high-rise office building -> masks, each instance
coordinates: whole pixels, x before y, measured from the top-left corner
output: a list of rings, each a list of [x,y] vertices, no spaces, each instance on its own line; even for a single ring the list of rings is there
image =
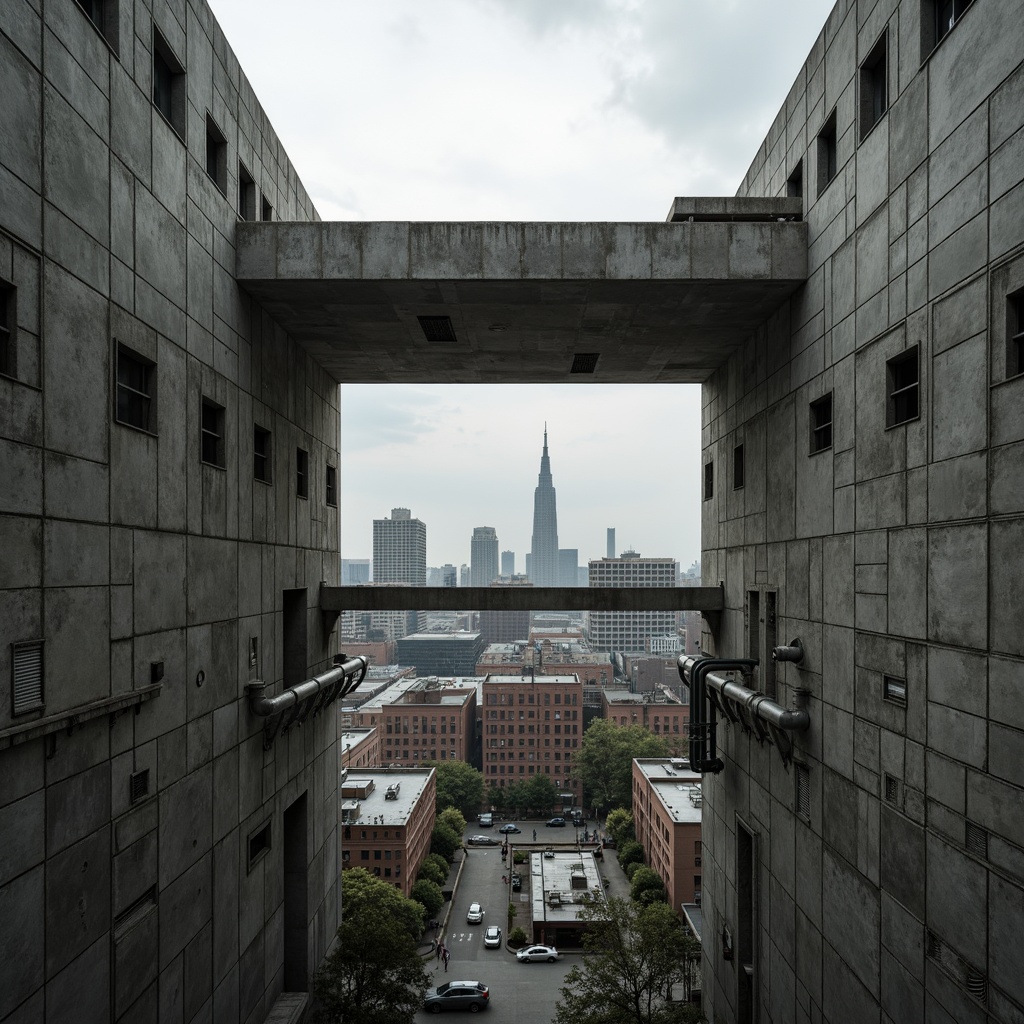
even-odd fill
[[[471,541],[471,563],[470,581],[472,586],[488,586],[499,574],[498,558],[499,546],[496,532],[493,527],[482,526],[474,528]]]
[[[579,554],[578,549],[558,549],[558,563],[559,567],[558,586],[576,588],[579,584]]]
[[[342,585],[362,585],[370,582],[370,559],[341,559],[341,579]]]
[[[505,577],[510,577],[515,575],[515,551],[507,550],[501,552],[501,575]]]
[[[615,557],[615,528],[607,528],[606,557],[610,559]]]
[[[394,508],[390,519],[374,519],[373,524],[373,577],[375,583],[403,583],[416,586],[426,586],[426,527],[424,523],[411,517],[410,509]]]
[[[531,581],[537,586],[559,586],[559,555],[557,531],[556,494],[552,481],[548,448],[547,431],[545,425],[542,457],[537,486],[535,490],[532,543],[528,571]]]
[[[674,633],[676,628],[675,612],[657,611],[589,612],[587,623],[587,638],[595,650],[637,653],[645,651],[646,638]],[[607,558],[589,561],[589,583],[591,587],[633,588],[638,587],[674,587],[676,582],[677,562],[670,558],[641,558],[637,552],[627,551],[619,558]]]
[[[440,586],[454,589],[457,585],[457,570],[455,566],[449,562],[440,568],[441,577]]]

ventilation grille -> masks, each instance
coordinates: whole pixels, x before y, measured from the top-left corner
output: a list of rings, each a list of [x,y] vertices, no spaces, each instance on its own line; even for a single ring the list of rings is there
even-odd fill
[[[147,768],[131,774],[129,779],[130,795],[130,802],[134,803],[142,799],[148,795],[149,791],[149,769]]]
[[[809,770],[806,765],[795,764],[796,790],[796,812],[805,819],[810,819],[810,797]]]
[[[43,707],[43,641],[40,640],[13,644],[13,661],[12,714],[16,716]]]
[[[886,773],[884,777],[885,800],[892,804],[899,804],[900,788],[899,780],[895,777]]]
[[[575,353],[570,371],[572,374],[591,374],[595,372],[597,362],[599,357],[599,353]]]
[[[935,933],[929,931],[927,937],[927,957],[933,961],[949,976],[964,988],[976,999],[983,1004],[987,1002],[987,977],[965,961]]]
[[[456,344],[457,340],[450,317],[446,316],[418,316],[417,318],[428,342],[434,344]]]
[[[966,822],[966,837],[965,844],[968,851],[984,859],[988,859],[988,832],[983,828],[971,822]]]

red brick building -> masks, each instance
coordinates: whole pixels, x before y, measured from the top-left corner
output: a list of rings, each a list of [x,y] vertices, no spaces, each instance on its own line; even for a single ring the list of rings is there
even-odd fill
[[[642,725],[654,734],[666,738],[672,753],[685,753],[688,743],[689,705],[681,702],[671,692],[635,693],[625,690],[604,690],[601,694],[603,717],[615,724],[625,726],[633,724]]]

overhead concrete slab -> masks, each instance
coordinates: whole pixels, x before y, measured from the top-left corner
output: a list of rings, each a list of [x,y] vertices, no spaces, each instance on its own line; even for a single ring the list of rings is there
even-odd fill
[[[668,223],[459,223],[395,222],[239,223],[237,238],[236,279],[338,382],[702,382],[806,280],[806,225],[799,220],[800,200],[675,200]]]

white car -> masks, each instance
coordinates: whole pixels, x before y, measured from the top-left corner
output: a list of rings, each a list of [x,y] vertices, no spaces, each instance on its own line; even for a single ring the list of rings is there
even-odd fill
[[[476,924],[481,923],[483,914],[482,906],[477,902],[473,902],[470,906],[467,915],[467,924]]]
[[[488,926],[484,935],[484,946],[490,948],[498,948],[501,944],[501,929],[497,926]]]
[[[550,962],[554,962],[562,956],[555,947],[544,945],[532,945],[520,949],[516,954],[518,960],[522,962],[545,961]]]

